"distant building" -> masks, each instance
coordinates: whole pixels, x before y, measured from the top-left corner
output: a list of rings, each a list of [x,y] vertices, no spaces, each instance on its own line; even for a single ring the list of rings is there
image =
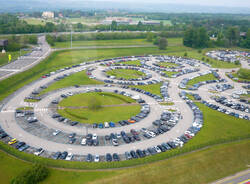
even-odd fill
[[[142,21],[142,24],[147,25],[160,25],[160,21]]]
[[[63,14],[61,12],[60,14],[59,12],[58,17],[63,18]]]
[[[132,19],[123,17],[107,17],[106,19],[102,21],[102,24],[106,24],[107,25],[112,24],[113,21],[116,21],[117,23],[117,25],[126,25],[131,23],[132,21]]]
[[[42,15],[43,18],[54,18],[54,12],[43,12]]]
[[[0,40],[0,46],[2,47],[6,47],[8,44],[8,40],[6,39],[2,40]]]

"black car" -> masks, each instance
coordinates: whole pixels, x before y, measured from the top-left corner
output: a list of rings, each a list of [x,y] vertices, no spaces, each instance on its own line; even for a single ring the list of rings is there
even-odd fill
[[[113,156],[113,160],[116,161],[120,161],[120,159],[117,153],[114,153]]]
[[[69,124],[72,126],[74,126],[78,124],[78,122],[77,121],[73,121]]]
[[[133,159],[134,158],[138,158],[138,157],[135,151],[131,150],[133,151],[130,151],[130,153]]]
[[[56,152],[56,153],[52,155],[52,159],[58,160],[57,159],[61,156],[61,152]]]
[[[0,138],[4,138],[8,136],[7,133],[2,133],[1,135],[0,133]]]
[[[88,162],[92,162],[93,158],[94,157],[90,154],[88,154],[86,158],[87,163]]]
[[[26,144],[24,143],[26,142],[19,142],[18,144],[17,142],[16,149],[18,149]]]
[[[73,138],[69,138],[69,143],[72,144],[76,141],[76,138],[72,137]]]
[[[76,135],[76,133],[71,133],[70,135],[69,133],[69,138],[74,138]]]
[[[68,153],[69,152],[65,151],[60,155],[60,159],[65,159],[67,157]]]
[[[112,161],[112,157],[110,153],[107,153],[106,156],[106,160],[107,162],[111,162]]]

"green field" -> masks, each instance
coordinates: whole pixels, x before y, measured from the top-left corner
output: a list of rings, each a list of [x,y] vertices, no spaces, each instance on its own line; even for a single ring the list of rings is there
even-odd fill
[[[16,52],[6,52],[5,54],[1,53],[0,54],[0,66],[7,64],[9,60],[8,57],[9,53],[10,54],[12,59],[11,61],[13,61],[17,59],[20,55],[20,52],[18,51],[14,51]],[[29,52],[30,51],[21,51],[21,55],[23,55]]]
[[[131,88],[135,87],[136,88],[142,89],[153,94],[155,94],[161,96],[160,89],[160,88],[162,84],[163,83],[156,83],[158,84],[143,85],[130,86]]]
[[[72,43],[72,47],[80,47],[97,46],[123,46],[142,45],[151,47],[154,46],[151,42],[146,41],[146,39],[122,39],[120,40],[102,40],[84,41],[73,41]],[[182,38],[169,38],[168,41],[168,46],[172,47],[173,46],[182,46]],[[65,42],[55,42],[55,46],[52,47],[54,48],[70,48],[71,46],[71,42],[69,41]]]
[[[148,42],[144,39],[126,39],[122,40],[103,40],[85,41],[73,41],[72,43],[72,47],[80,47],[97,46],[123,46],[138,45],[142,45],[153,46],[153,44],[149,42]],[[52,48],[69,48],[71,47],[71,43],[69,42],[56,42],[54,47]]]
[[[145,73],[144,73],[140,71],[127,69],[116,69],[114,70],[110,70],[106,72],[107,75],[114,76],[117,78],[130,79],[140,78],[146,76]]]
[[[45,89],[40,92],[40,95],[44,94],[57,89],[64,88],[76,85],[95,85],[102,84],[104,83],[93,79],[91,79],[87,76],[86,71],[82,71],[73,74],[61,80],[55,82],[48,86],[49,87]]]
[[[45,25],[47,21],[44,20],[40,18],[26,18],[22,20],[26,21],[28,24],[35,25]]]
[[[58,113],[65,117],[70,119],[74,121],[78,121],[82,123],[88,123],[111,122],[109,121],[116,122],[122,120],[126,120],[133,116],[137,115],[140,111],[140,105],[134,104],[136,101],[129,97],[113,93],[108,93],[104,92],[98,93],[85,93],[72,96],[65,99],[60,102],[58,106],[59,106]],[[92,104],[93,98],[99,102],[102,107],[100,109],[94,110],[88,108],[91,102]]]
[[[119,64],[132,65],[137,66],[141,66],[140,60],[136,60],[134,61],[129,61],[123,62],[119,62]]]
[[[179,72],[169,71],[162,71],[165,73],[170,77],[173,75],[178,73]]]
[[[203,75],[190,80],[189,82],[188,80],[187,86],[194,86],[192,85],[199,83],[197,82],[202,82],[208,80],[217,80],[217,77],[216,79],[212,73],[209,74]]]
[[[168,68],[177,67],[178,65],[174,63],[166,62],[159,62],[158,65],[162,67]]]
[[[235,77],[237,77],[241,80],[249,80],[250,82],[250,70],[249,69],[245,69],[241,68],[237,71],[237,76]]]

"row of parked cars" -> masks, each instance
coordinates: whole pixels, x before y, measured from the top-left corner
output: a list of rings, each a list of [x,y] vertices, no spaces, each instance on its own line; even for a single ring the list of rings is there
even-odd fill
[[[234,87],[234,86],[230,84],[225,83],[223,84],[216,84],[215,86],[211,86],[211,90],[217,91],[218,92],[222,92],[227,90],[235,88]]]
[[[236,110],[248,113],[250,112],[250,108],[247,106],[233,101],[228,99],[225,97],[214,96],[216,97],[212,97],[216,102],[228,107]]]
[[[241,51],[222,50],[218,50],[214,51],[211,51],[206,53],[206,56],[210,57],[217,60],[229,62],[233,62],[232,63],[239,60],[239,57],[246,57],[246,58],[250,56],[250,53],[249,52]]]
[[[248,80],[241,80],[236,77],[233,76],[232,73],[227,73],[226,75],[231,79],[236,81],[240,83],[250,84],[250,81]]]

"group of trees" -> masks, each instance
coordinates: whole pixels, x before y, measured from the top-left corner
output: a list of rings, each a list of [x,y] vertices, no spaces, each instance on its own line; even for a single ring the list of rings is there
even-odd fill
[[[199,28],[190,27],[184,32],[183,43],[185,46],[190,47],[197,48],[216,47],[214,46],[223,47],[235,47],[237,46],[245,48],[250,48],[250,30],[249,28],[245,35],[240,35],[240,33],[239,28],[234,26],[235,27],[229,27],[227,30],[218,32],[217,37],[213,37],[213,39],[210,39],[207,31],[205,27],[197,27]]]
[[[204,27],[196,28],[190,27],[185,31],[183,39],[183,44],[188,47],[199,48],[204,48],[209,46],[209,37],[205,28]]]

